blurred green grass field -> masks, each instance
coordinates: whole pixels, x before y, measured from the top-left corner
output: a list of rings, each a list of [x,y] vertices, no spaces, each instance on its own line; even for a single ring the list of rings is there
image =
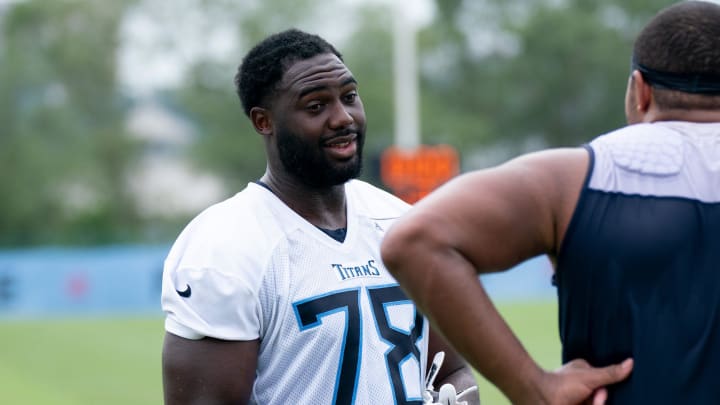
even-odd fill
[[[93,405],[162,404],[160,359],[163,331],[163,321],[160,317],[142,318],[122,318],[112,317],[104,319],[62,319],[23,321],[0,320],[0,389],[4,404],[19,405]],[[497,306],[533,356],[546,368],[557,368],[560,364],[560,349],[557,330],[557,308],[555,302],[502,303]],[[479,376],[479,386],[483,405],[502,405],[510,403],[491,385]]]
[[[163,320],[159,317],[136,319],[111,317],[106,319],[66,319],[34,321],[0,321],[0,385],[4,404],[21,405],[49,404],[56,405],[162,404],[161,387],[160,359],[163,330]]]

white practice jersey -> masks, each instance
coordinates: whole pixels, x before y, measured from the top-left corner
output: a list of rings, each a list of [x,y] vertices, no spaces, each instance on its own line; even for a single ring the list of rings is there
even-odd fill
[[[267,189],[252,182],[234,197],[208,208],[190,223],[176,241],[165,263],[163,279],[162,306],[167,315],[165,325],[168,332],[191,340],[207,336],[227,340],[260,340],[258,366],[250,403],[263,405],[340,404],[421,404],[424,373],[427,358],[428,322],[418,313],[382,264],[379,249],[381,239],[391,223],[409,208],[407,204],[388,193],[359,180],[346,183],[347,203],[347,234],[344,242],[338,242],[296,214]]]

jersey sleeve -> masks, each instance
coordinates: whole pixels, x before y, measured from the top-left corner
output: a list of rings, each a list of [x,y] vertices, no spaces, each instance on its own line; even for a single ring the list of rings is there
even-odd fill
[[[188,339],[199,339],[207,336],[225,340],[253,340],[259,338],[262,312],[258,298],[265,266],[258,248],[258,240],[262,239],[252,230],[256,227],[246,223],[240,228],[236,222],[216,212],[202,213],[182,233],[171,249],[164,266],[162,288],[162,307],[166,315],[165,326],[166,331]]]

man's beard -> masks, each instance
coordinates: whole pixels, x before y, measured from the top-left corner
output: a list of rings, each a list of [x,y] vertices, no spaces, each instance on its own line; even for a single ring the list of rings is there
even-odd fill
[[[357,151],[353,158],[345,162],[332,162],[323,152],[323,147],[318,143],[307,142],[299,135],[285,128],[281,128],[276,132],[279,158],[286,171],[308,186],[315,188],[321,188],[339,185],[359,176],[362,170],[362,153],[364,141],[364,131],[360,130],[356,133]]]

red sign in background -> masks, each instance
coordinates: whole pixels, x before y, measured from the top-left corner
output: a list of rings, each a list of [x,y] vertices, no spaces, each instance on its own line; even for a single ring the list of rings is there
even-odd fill
[[[395,147],[390,147],[383,152],[380,163],[381,179],[392,191],[396,195],[408,203],[414,203],[459,173],[459,158],[455,149],[448,145],[423,145],[414,149],[403,149]]]

